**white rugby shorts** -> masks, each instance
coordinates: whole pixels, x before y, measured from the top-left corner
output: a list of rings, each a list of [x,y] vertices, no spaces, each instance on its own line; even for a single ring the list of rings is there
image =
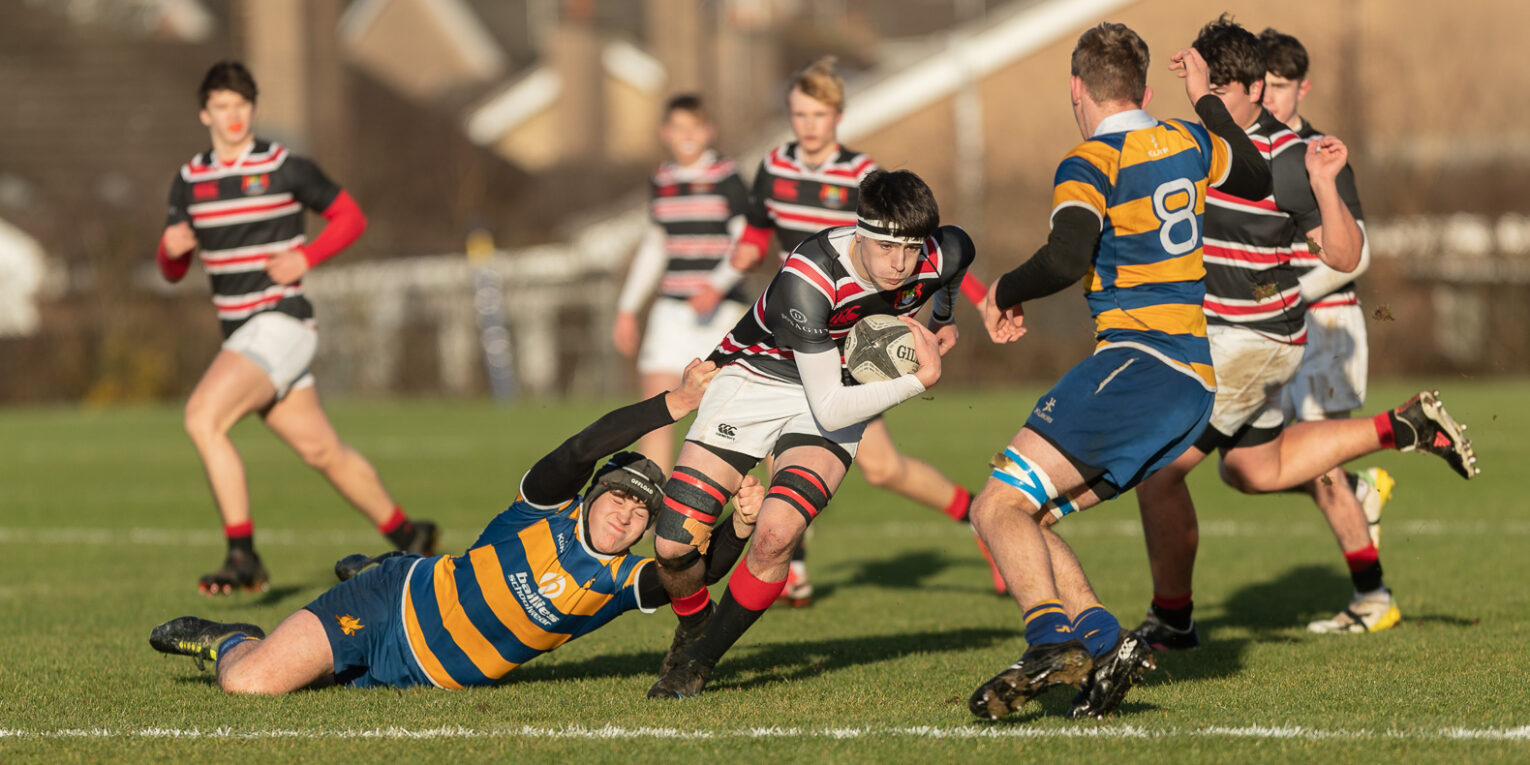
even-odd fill
[[[777,381],[748,372],[736,365],[728,365],[714,377],[703,398],[691,428],[687,435],[688,440],[761,458],[769,455],[781,437],[794,434],[819,436],[841,447],[853,458],[867,425],[863,422],[836,431],[828,431],[820,427],[810,410],[804,390],[800,384]]]
[[[680,375],[691,360],[698,358],[705,359],[748,310],[748,305],[725,299],[710,316],[702,320],[686,301],[661,296],[654,301],[648,315],[644,337],[637,360],[637,368],[640,374],[665,373]]]
[[[285,398],[292,390],[313,386],[314,380],[309,368],[317,349],[317,332],[312,324],[288,315],[272,311],[266,311],[255,315],[238,328],[222,345],[223,349],[239,353],[252,361],[266,373],[275,387],[277,401]]]
[[[1295,375],[1303,357],[1303,346],[1279,342],[1248,329],[1223,325],[1208,325],[1207,332],[1216,377],[1217,389],[1210,425],[1224,435],[1233,436],[1247,424],[1259,429],[1279,428],[1285,420],[1281,404],[1281,391]]]
[[[1283,410],[1287,419],[1310,421],[1325,419],[1325,415],[1338,415],[1362,408],[1367,393],[1368,373],[1368,345],[1364,310],[1357,304],[1310,308],[1307,314],[1308,344],[1298,372],[1283,394]]]

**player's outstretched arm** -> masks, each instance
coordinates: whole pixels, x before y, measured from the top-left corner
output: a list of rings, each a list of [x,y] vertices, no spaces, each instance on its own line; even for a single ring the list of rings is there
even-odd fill
[[[671,424],[696,408],[707,385],[716,372],[716,364],[693,360],[684,372],[681,385],[675,390],[609,412],[564,442],[536,463],[522,480],[521,491],[527,500],[539,505],[555,505],[577,496],[600,460],[628,446],[650,431]]]
[[[1305,161],[1312,193],[1317,202],[1322,222],[1319,229],[1308,233],[1308,238],[1319,245],[1316,252],[1323,264],[1338,271],[1347,273],[1355,270],[1362,258],[1363,234],[1338,189],[1336,179],[1347,163],[1347,149],[1341,140],[1332,136],[1323,136],[1308,141]]]
[[[1243,129],[1233,119],[1221,100],[1214,95],[1206,94],[1195,102],[1195,109],[1204,126],[1227,144],[1230,153],[1227,173],[1219,180],[1213,179],[1212,186],[1223,192],[1240,198],[1254,200],[1263,199],[1271,193],[1272,175],[1267,161]]]
[[[982,308],[985,326],[994,342],[1012,342],[1024,334],[1021,304],[1053,294],[1075,283],[1087,273],[1101,235],[1101,219],[1093,209],[1075,205],[1057,207],[1053,215],[1048,241],[1027,260],[995,281]]]
[[[198,244],[195,234],[188,222],[181,221],[165,227],[156,255],[156,262],[163,276],[170,282],[178,282],[186,274],[190,264],[189,255],[197,248]]]

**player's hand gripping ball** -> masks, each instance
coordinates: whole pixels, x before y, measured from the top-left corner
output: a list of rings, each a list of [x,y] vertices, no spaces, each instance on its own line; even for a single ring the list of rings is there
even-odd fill
[[[862,383],[888,380],[918,371],[920,365],[916,355],[913,332],[905,323],[895,316],[875,314],[861,319],[849,330],[845,346],[846,365],[854,379]]]

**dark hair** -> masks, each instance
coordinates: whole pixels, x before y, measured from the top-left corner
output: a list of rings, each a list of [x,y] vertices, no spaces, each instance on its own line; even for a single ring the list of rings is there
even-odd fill
[[[219,90],[226,90],[239,94],[252,103],[257,100],[258,89],[253,77],[243,64],[237,61],[225,60],[214,64],[207,72],[198,90],[199,104],[204,109],[212,92]]]
[[[889,223],[893,233],[899,237],[922,238],[934,235],[940,224],[938,206],[932,192],[926,183],[913,172],[905,170],[893,171],[877,170],[869,174],[861,183],[859,189],[858,216],[865,219]]]
[[[1296,81],[1304,80],[1307,75],[1309,64],[1308,54],[1301,42],[1293,36],[1279,32],[1272,28],[1267,28],[1259,35],[1265,51],[1267,72],[1287,80]]]
[[[1217,20],[1203,26],[1192,45],[1204,58],[1208,66],[1211,85],[1222,86],[1237,81],[1251,91],[1255,83],[1262,83],[1266,72],[1264,48],[1259,39],[1246,29],[1234,22],[1232,15],[1224,13]]]
[[[1100,103],[1118,101],[1141,105],[1146,88],[1150,55],[1147,45],[1134,31],[1122,24],[1103,22],[1081,34],[1071,57],[1071,74],[1079,77],[1091,98]]]
[[[689,113],[705,123],[710,121],[709,115],[702,99],[698,94],[690,93],[682,93],[672,97],[666,102],[663,115],[666,121],[675,111],[681,111]]]

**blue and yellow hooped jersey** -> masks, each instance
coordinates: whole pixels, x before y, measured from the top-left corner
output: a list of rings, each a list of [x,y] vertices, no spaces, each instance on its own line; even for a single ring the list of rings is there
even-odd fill
[[[1230,169],[1230,148],[1198,123],[1169,120],[1141,128],[1097,135],[1076,147],[1060,164],[1054,179],[1053,215],[1067,207],[1080,207],[1095,213],[1101,220],[1101,235],[1084,288],[1096,325],[1097,351],[1122,343],[1141,348],[1202,381],[1209,389],[1215,385],[1203,309],[1205,294],[1202,237],[1207,186],[1223,181]]]
[[[402,607],[404,628],[414,659],[436,685],[448,688],[493,684],[515,667],[576,637],[600,627],[625,611],[640,608],[636,586],[638,570],[652,559],[631,554],[605,555],[595,552],[583,537],[579,497],[555,508],[535,505],[518,496],[516,501],[492,521],[465,555],[428,557],[417,564],[404,589]]]

